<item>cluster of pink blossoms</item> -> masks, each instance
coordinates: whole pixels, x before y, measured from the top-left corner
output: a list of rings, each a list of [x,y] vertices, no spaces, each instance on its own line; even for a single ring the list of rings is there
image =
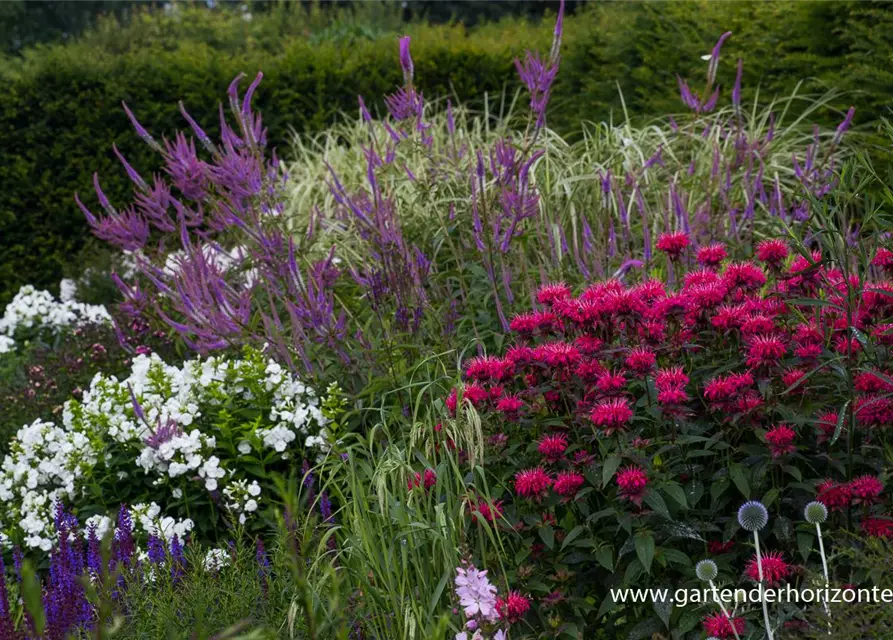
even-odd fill
[[[864,282],[823,261],[822,254],[797,255],[781,240],[763,241],[756,248],[754,261],[732,261],[721,242],[693,249],[690,237],[678,233],[662,236],[657,243],[675,269],[672,286],[654,278],[630,285],[614,279],[593,283],[579,292],[560,282],[540,287],[534,308],[510,319],[513,340],[502,354],[479,356],[464,363],[464,383],[454,388],[444,402],[452,417],[469,406],[483,417],[492,447],[498,442],[500,461],[513,464],[511,485],[519,514],[545,507],[556,528],[555,507],[578,502],[582,491],[642,509],[649,490],[662,491],[661,469],[651,467],[646,450],[652,441],[664,445],[695,423],[704,435],[722,428],[733,442],[763,442],[768,460],[780,466],[799,454],[808,456],[849,434],[849,414],[840,419],[841,398],[827,390],[838,381],[830,371],[846,362],[855,373],[852,409],[860,438],[870,439],[873,430],[893,425],[893,376],[881,362],[893,342],[893,285],[893,252],[877,252],[871,280]],[[873,474],[842,483],[827,481],[818,486],[818,497],[832,512],[862,506],[861,527],[866,534],[893,538],[893,520],[876,513],[884,486]],[[606,450],[624,461],[609,488],[590,482],[590,468]],[[792,570],[780,553],[769,553],[764,562],[765,579],[774,584],[787,578]],[[726,637],[744,621],[716,616],[704,625],[713,636]],[[791,418],[804,408],[813,422]],[[757,565],[749,563],[745,573],[752,578]]]

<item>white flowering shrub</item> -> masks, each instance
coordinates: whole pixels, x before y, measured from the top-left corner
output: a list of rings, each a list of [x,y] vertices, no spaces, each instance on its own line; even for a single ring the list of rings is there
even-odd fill
[[[32,285],[24,285],[6,307],[0,321],[0,354],[14,351],[16,339],[24,337],[29,338],[45,333],[58,334],[64,329],[89,324],[103,324],[111,321],[111,317],[104,306],[86,304],[75,300],[76,286],[71,280],[63,280],[60,286],[62,300],[56,300],[49,291],[35,289]]]
[[[328,389],[330,405],[300,380],[256,351],[247,351],[242,359],[219,357],[191,360],[178,367],[167,365],[156,355],[136,357],[126,380],[98,374],[80,401],[69,400],[64,407],[61,426],[38,420],[19,429],[0,468],[0,530],[13,541],[47,550],[51,545],[53,504],[60,500],[98,528],[108,528],[107,516],[124,504],[131,505],[135,522],[146,532],[167,538],[193,531],[204,539],[215,539],[222,518],[250,526],[256,515],[263,512],[274,474],[286,474],[307,455],[320,455],[327,447],[328,406],[337,406],[338,387]]]

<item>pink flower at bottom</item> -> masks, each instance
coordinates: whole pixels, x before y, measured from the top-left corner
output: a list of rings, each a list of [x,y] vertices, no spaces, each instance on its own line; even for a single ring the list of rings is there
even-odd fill
[[[705,631],[708,635],[720,638],[729,638],[734,637],[736,632],[740,635],[744,633],[745,627],[745,619],[737,617],[730,620],[724,613],[718,612],[708,616],[703,619],[703,626]]]

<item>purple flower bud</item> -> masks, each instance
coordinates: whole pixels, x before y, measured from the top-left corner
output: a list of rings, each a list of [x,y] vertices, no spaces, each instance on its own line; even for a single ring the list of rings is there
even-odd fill
[[[736,109],[740,109],[741,97],[741,86],[743,71],[743,61],[739,58],[737,68],[736,78],[732,94],[732,102]]]
[[[708,70],[708,84],[711,85],[714,83],[720,55],[720,51],[725,41],[733,34],[729,31],[723,34],[719,39],[712,50]]]
[[[407,85],[413,83],[414,67],[410,51],[410,44],[411,40],[410,36],[402,36],[399,41],[399,55],[401,67],[404,75],[404,80]]]
[[[835,145],[839,143],[844,135],[851,125],[854,117],[855,107],[851,106],[848,110],[844,119],[837,128],[833,143]]]

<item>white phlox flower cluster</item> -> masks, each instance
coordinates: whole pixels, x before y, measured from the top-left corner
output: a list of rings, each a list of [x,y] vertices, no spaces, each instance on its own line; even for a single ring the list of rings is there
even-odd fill
[[[71,280],[63,280],[60,286],[62,299],[57,301],[47,290],[38,290],[32,285],[24,285],[6,307],[0,321],[0,353],[14,351],[16,335],[25,332],[38,332],[46,330],[56,334],[65,328],[94,324],[102,324],[110,322],[111,318],[104,306],[84,304],[73,299],[75,289]]]
[[[175,537],[182,542],[194,527],[194,523],[190,518],[176,519],[170,516],[161,516],[161,508],[155,501],[148,504],[142,503],[134,505],[130,510],[133,517],[134,527],[138,525],[144,533],[158,537],[169,544]]]
[[[203,561],[203,566],[205,570],[215,572],[230,564],[231,559],[227,550],[218,548],[208,550]]]
[[[23,535],[26,546],[50,550],[53,538],[47,533],[53,529],[54,504],[59,500],[68,501],[76,496],[76,485],[84,472],[90,472],[97,459],[97,451],[86,434],[59,428],[53,424],[39,420],[20,428],[0,468],[0,522],[17,524]]]
[[[64,407],[61,426],[39,420],[20,429],[0,467],[0,531],[33,548],[49,549],[53,541],[53,504],[59,500],[76,511],[80,503],[103,504],[103,488],[90,479],[96,466],[102,464],[102,475],[117,483],[150,476],[151,493],[135,496],[150,505],[145,515],[134,505],[135,516],[149,518],[143,529],[168,538],[171,532],[180,536],[193,528],[192,520],[177,520],[173,509],[186,508],[190,493],[221,492],[224,505],[244,523],[258,508],[261,489],[242,457],[263,457],[267,465],[287,458],[290,449],[308,447],[319,454],[329,445],[319,396],[297,378],[257,352],[249,352],[244,359],[213,358],[191,360],[178,367],[167,365],[156,354],[135,356],[129,376],[124,381],[98,373],[80,401],[69,400]],[[97,534],[110,524],[96,519]],[[248,419],[233,416],[246,411],[255,417]],[[118,503],[107,507],[116,512]],[[170,514],[161,518],[162,508]]]
[[[258,507],[257,500],[261,493],[261,488],[257,481],[253,481],[249,484],[244,480],[237,480],[229,484],[223,491],[226,508],[234,514],[238,514],[239,524],[243,524],[247,521],[248,515],[256,511]]]

